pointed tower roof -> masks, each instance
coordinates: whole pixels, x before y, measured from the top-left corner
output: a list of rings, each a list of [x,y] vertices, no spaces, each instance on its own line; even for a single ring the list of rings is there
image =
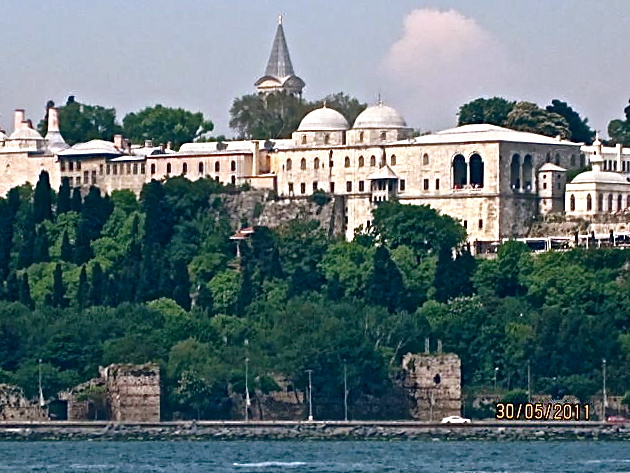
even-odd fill
[[[278,25],[270,54],[265,71],[265,75],[256,81],[255,85],[259,92],[271,92],[283,90],[290,93],[301,94],[304,84],[303,80],[295,75],[288,48],[284,32],[282,15],[279,15]]]
[[[275,77],[279,79],[294,75],[294,72],[290,57],[282,23],[283,19],[281,14],[278,21],[278,26],[265,72],[266,75]]]

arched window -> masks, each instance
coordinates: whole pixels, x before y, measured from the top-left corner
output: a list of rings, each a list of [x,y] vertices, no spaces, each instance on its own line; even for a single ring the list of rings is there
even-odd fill
[[[199,175],[203,175],[204,171],[204,164],[201,162],[199,162],[198,165],[198,173]]]
[[[396,156],[394,155],[392,155],[390,159],[391,165],[394,166],[396,165]]]
[[[182,168],[182,174],[185,175],[187,174],[188,170],[188,168],[187,163],[183,163]]]
[[[350,159],[347,155],[344,160],[344,166],[345,168],[349,168],[350,166]]]
[[[302,135],[301,139],[301,143],[302,145],[306,145],[307,143],[307,137],[306,135]]]
[[[584,168],[586,164],[585,155],[584,153],[580,153],[580,167]]]
[[[570,158],[570,163],[571,167],[575,167],[576,163],[576,158],[574,154],[572,154]]]
[[[289,157],[286,162],[286,169],[287,171],[291,171],[292,169],[292,161]]]
[[[387,135],[385,131],[382,131],[380,134],[380,140],[382,141],[386,141],[387,137]]]
[[[370,165],[371,167],[375,167],[376,165],[376,159],[374,155],[373,154],[370,158]]]
[[[546,155],[546,163],[550,163],[551,161],[551,155],[552,154],[548,153]]]
[[[619,211],[623,210],[623,198],[621,194],[619,194],[617,200],[617,211]]]
[[[455,156],[452,166],[453,172],[453,188],[463,188],[467,183],[467,168],[464,156],[460,154]]]
[[[570,209],[571,211],[575,211],[575,197],[576,196],[572,195],[570,197]],[[590,198],[590,195],[589,196]]]
[[[231,184],[234,185],[236,184],[236,176],[232,175],[231,178]]]
[[[608,196],[608,210],[609,212],[613,212],[614,211],[613,206],[613,196],[614,195],[610,194]]]
[[[306,170],[306,160],[305,158],[301,158],[300,165],[300,169],[302,170]]]
[[[597,210],[598,212],[602,212],[603,210],[603,205],[604,197],[602,193],[598,194],[598,206]]]
[[[330,140],[330,134],[325,134],[324,139],[324,144],[327,145],[329,144]]]
[[[314,160],[314,169],[319,169],[320,165],[320,161],[318,157],[317,156]]]
[[[169,174],[172,172],[172,168],[171,163],[167,163],[166,169],[166,173]]]
[[[232,160],[230,166],[231,172],[235,172],[236,170],[236,161]]]
[[[215,172],[220,172],[220,163],[218,160],[216,163],[215,161],[215,167],[214,165]]]
[[[586,209],[587,211],[591,211],[592,209],[592,198],[590,194],[587,194],[586,203]]]
[[[560,156],[557,152],[555,156],[555,163],[556,165],[560,165]]]
[[[152,163],[150,169],[150,171],[152,175],[156,173],[156,164]]]
[[[426,152],[424,155],[423,153],[422,164],[424,165],[428,165],[429,163],[429,156]]]
[[[520,177],[521,163],[521,159],[519,154],[513,154],[510,167],[510,185],[511,189],[515,190],[519,190],[521,187]]]
[[[523,161],[523,181],[524,187],[523,185],[524,190],[529,192],[533,190],[533,185],[534,179],[532,159],[531,155],[526,155]]]
[[[483,161],[480,155],[475,153],[470,157],[469,166],[470,184],[475,188],[484,188],[484,166]]]
[[[364,133],[365,132],[361,131],[359,133],[359,142],[361,142],[361,144],[364,140]]]
[[[358,160],[358,167],[364,167],[364,157],[362,156],[360,156]]]

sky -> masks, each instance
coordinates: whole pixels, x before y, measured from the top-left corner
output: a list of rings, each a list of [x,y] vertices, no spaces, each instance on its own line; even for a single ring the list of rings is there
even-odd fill
[[[306,82],[304,97],[313,101],[340,90],[370,104],[378,97],[401,112],[410,126],[424,132],[456,126],[458,106],[479,97],[501,96],[513,100],[528,100],[545,107],[554,97],[566,101],[605,136],[609,120],[621,117],[630,96],[630,2],[626,0],[432,0],[128,0],[43,2],[39,0],[0,0],[0,127],[12,132],[12,114],[14,108],[24,108],[34,123],[43,116],[48,99],[62,106],[70,94],[83,103],[115,107],[120,122],[126,113],[157,104],[200,111],[215,123],[215,134],[234,135],[228,126],[230,105],[235,98],[255,91],[253,84],[264,72],[280,13],[284,14],[284,27],[295,72]]]

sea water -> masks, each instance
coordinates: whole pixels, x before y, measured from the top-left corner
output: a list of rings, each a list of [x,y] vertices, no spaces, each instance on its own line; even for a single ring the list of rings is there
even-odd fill
[[[548,472],[587,473],[610,472],[630,472],[630,445],[622,442],[555,441],[549,442],[489,442],[399,441],[389,442],[369,441],[345,442],[329,441],[216,441],[212,442],[0,442],[0,472],[92,472],[174,472],[196,473],[201,472],[235,473],[316,472],[344,473],[349,472],[451,472],[466,473],[497,472],[537,473]]]

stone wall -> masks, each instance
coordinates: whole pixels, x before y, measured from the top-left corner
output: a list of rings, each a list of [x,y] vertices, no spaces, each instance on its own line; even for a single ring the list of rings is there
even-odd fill
[[[102,370],[102,376],[105,380],[107,396],[111,419],[117,421],[159,422],[160,418],[160,370],[158,364],[148,363],[143,365],[119,364],[110,365]]]
[[[26,421],[37,421],[48,420],[47,412],[38,405],[27,400],[24,395],[23,391],[19,387],[5,384],[0,384],[0,421],[11,421],[15,420]]]
[[[428,354],[408,354],[404,356],[402,366],[404,372],[402,385],[409,390],[410,396],[415,399],[416,405],[412,409],[411,415],[415,419],[425,421],[432,421],[439,420],[447,416],[460,415],[461,411],[461,362],[458,356],[454,354],[443,354],[439,353],[434,355]]]

